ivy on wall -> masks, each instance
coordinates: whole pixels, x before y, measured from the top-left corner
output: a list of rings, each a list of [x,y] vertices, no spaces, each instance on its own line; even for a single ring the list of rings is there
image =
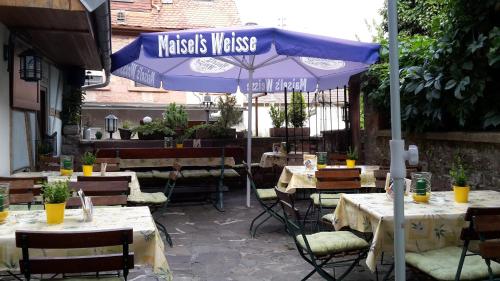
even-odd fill
[[[459,130],[500,130],[500,96],[499,92],[500,42],[500,30],[498,26],[500,7],[500,2],[493,0],[476,1],[458,0],[432,0],[424,1],[400,0],[398,9],[401,29],[399,41],[402,120],[403,125],[407,131]],[[382,37],[378,39],[382,45],[380,63],[372,66],[365,75],[362,90],[381,110],[389,109],[389,85],[388,44],[386,39]],[[427,11],[422,8],[430,5],[434,8]]]

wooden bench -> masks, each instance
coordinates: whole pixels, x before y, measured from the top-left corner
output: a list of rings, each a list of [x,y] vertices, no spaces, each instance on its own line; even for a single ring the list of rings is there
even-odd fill
[[[157,191],[168,179],[169,174],[175,162],[182,167],[174,193],[176,196],[188,193],[191,194],[217,194],[218,209],[223,209],[223,192],[228,190],[227,185],[230,183],[241,184],[242,178],[238,172],[234,168],[235,164],[242,162],[244,155],[243,149],[239,147],[209,147],[207,148],[129,148],[101,149],[97,151],[97,158],[114,158],[119,159],[120,170],[132,170],[136,172],[141,185],[141,190]]]

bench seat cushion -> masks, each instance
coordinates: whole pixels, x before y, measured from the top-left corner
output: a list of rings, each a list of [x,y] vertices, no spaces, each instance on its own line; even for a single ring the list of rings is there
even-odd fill
[[[224,169],[224,177],[229,177],[227,178],[234,177],[240,177],[239,173],[236,170],[232,169]],[[221,169],[212,169],[208,172],[214,177],[220,177],[221,173]]]
[[[256,189],[257,196],[262,200],[274,200],[278,199],[276,192],[274,188],[270,188],[266,189]]]
[[[164,171],[152,170],[153,178],[163,179],[168,180],[170,178],[170,174],[175,171]],[[181,176],[182,176],[180,172],[176,172],[178,173],[178,177]]]
[[[408,252],[405,256],[408,264],[417,269],[438,280],[455,280],[455,277],[462,249],[461,247],[451,246],[453,247],[449,247],[418,253]],[[484,260],[480,255],[473,255],[471,256],[466,256],[465,258],[460,280],[483,280],[488,278],[488,270]],[[495,276],[500,275],[500,264],[493,262],[491,262],[492,269]],[[471,255],[471,252],[466,253]]]
[[[243,164],[236,164],[232,166],[234,167],[232,168],[238,169],[242,169],[247,165]],[[260,167],[260,163],[251,163],[251,167],[253,168]]]
[[[323,256],[331,254],[339,253],[358,250],[366,249],[370,246],[365,240],[348,231],[336,231],[332,232],[320,232],[308,235],[306,237],[312,252],[317,256]],[[302,249],[307,250],[307,248],[302,235],[297,235],[296,239]]]
[[[149,171],[145,171],[147,172],[136,172],[136,175],[138,179],[149,179],[153,178],[153,173]]]
[[[209,177],[212,175],[205,169],[198,169],[194,170],[182,170],[181,173],[183,178],[200,178]]]

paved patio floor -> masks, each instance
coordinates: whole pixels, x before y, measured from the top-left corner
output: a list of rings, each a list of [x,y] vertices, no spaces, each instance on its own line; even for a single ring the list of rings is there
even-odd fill
[[[226,212],[220,213],[210,204],[200,205],[174,206],[169,207],[167,212],[161,214],[160,221],[165,223],[172,237],[174,244],[173,248],[166,247],[167,258],[176,281],[192,280],[209,281],[238,280],[267,280],[271,281],[286,280],[300,280],[313,268],[299,256],[292,239],[286,233],[278,221],[270,220],[260,228],[256,238],[251,238],[248,232],[248,228],[252,219],[260,212],[260,207],[254,201],[251,208],[245,208],[245,194],[242,189],[225,194]],[[376,280],[376,276],[368,270],[363,260],[345,280]],[[379,277],[381,281],[384,273],[388,270],[388,266],[381,266]],[[315,274],[308,280],[323,280],[319,275]],[[337,272],[337,277],[342,271],[341,267]],[[409,271],[408,280],[412,279]]]

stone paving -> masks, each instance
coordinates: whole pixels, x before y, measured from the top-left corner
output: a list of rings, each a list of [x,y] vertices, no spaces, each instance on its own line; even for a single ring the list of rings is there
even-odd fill
[[[172,237],[174,244],[173,248],[166,247],[167,258],[176,281],[192,280],[207,281],[240,280],[267,280],[271,281],[286,280],[301,280],[313,268],[299,256],[292,238],[288,236],[278,221],[270,220],[260,228],[256,238],[251,238],[248,231],[251,220],[260,212],[260,207],[254,201],[251,208],[245,208],[245,191],[237,190],[226,194],[226,211],[222,213],[217,211],[211,204],[182,206],[170,206],[166,212],[160,216],[160,221],[166,225]],[[376,280],[376,276],[368,270],[363,260],[345,280]],[[381,266],[380,281],[389,266]],[[308,280],[323,280],[319,275],[315,274]],[[342,271],[341,267],[337,272],[337,277]]]

